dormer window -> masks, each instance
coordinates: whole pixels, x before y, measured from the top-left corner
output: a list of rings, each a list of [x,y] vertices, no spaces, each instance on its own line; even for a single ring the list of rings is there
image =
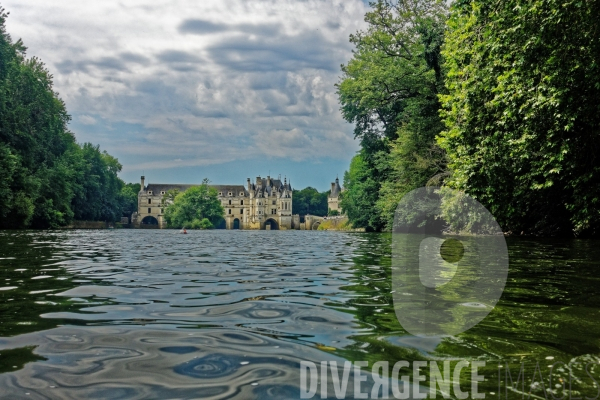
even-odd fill
[[[244,192],[240,192],[239,196],[240,195],[242,198],[244,196]]]
[[[161,195],[165,195],[165,191],[161,191]]]
[[[228,192],[228,196],[232,196],[232,192]]]
[[[148,194],[151,195],[154,193],[152,191],[148,191]]]
[[[218,193],[219,196],[223,196],[223,193],[221,192]]]

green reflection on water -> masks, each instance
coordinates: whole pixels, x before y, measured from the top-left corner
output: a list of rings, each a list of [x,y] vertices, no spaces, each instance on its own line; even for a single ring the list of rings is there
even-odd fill
[[[479,384],[480,392],[498,394],[498,377],[503,395],[520,397],[519,391],[506,389],[506,366],[510,369],[511,378],[516,382],[521,366],[524,366],[525,392],[542,398],[552,395],[561,397],[564,383],[567,390],[571,381],[573,395],[597,396],[600,377],[598,366],[600,359],[600,284],[600,241],[508,238],[510,269],[507,285],[501,299],[492,312],[480,323],[466,332],[455,336],[419,340],[404,331],[394,316],[393,300],[390,292],[391,268],[389,256],[392,244],[391,235],[365,235],[355,257],[354,278],[351,284],[342,288],[357,295],[346,303],[369,333],[353,336],[354,344],[338,351],[337,354],[354,361],[369,360],[369,365],[382,360],[390,361],[390,367],[397,361],[437,360],[441,370],[443,360],[451,360],[451,369],[461,360],[481,360],[487,363],[479,372],[486,376],[486,381]],[[470,385],[471,377],[464,370],[460,380],[463,387]],[[550,386],[550,365],[561,362],[568,365],[555,365]],[[460,293],[456,292],[457,297],[448,300],[461,302]],[[410,375],[407,370],[400,373]]]
[[[0,353],[0,373],[12,372],[22,368],[27,363],[31,362],[47,360],[45,357],[42,357],[33,353],[35,346],[27,346],[29,347],[1,350]]]
[[[5,232],[0,235],[0,313],[3,317],[0,321],[0,336],[12,336],[49,329],[58,326],[62,321],[39,318],[42,314],[59,309],[67,310],[79,308],[72,301],[48,296],[54,293],[66,290],[74,287],[73,277],[63,269],[53,266],[53,260],[66,250],[60,245],[64,238],[61,234],[22,231],[20,232]],[[45,278],[51,270],[53,276]],[[14,288],[14,289],[2,290],[2,288]]]

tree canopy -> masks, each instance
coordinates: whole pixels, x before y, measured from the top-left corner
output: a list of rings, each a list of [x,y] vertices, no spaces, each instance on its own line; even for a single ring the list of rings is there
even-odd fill
[[[188,189],[184,192],[179,193],[175,193],[172,203],[168,204],[165,210],[164,217],[167,222],[168,227],[175,228],[211,229],[220,225],[223,219],[224,214],[224,210],[218,197],[218,193],[216,189],[209,186],[209,179],[204,179],[202,184]]]
[[[546,0],[489,2],[480,0],[458,0],[447,10],[445,2],[432,0],[376,0],[365,17],[368,28],[351,36],[350,40],[355,46],[353,57],[342,69],[343,76],[337,86],[342,115],[355,126],[355,135],[362,145],[345,176],[345,191],[341,205],[355,227],[390,229],[394,211],[400,198],[413,189],[427,185],[444,185],[464,191],[478,200],[491,211],[505,231],[552,235],[561,234],[597,234],[600,220],[600,168],[597,156],[600,140],[600,0]]]
[[[115,221],[125,212],[122,190],[124,183],[118,177],[121,167],[117,159],[89,143],[79,145],[67,127],[70,119],[64,103],[53,89],[52,76],[38,57],[26,58],[26,48],[21,40],[14,42],[6,30],[5,24],[8,14],[0,7],[0,228],[52,228],[66,225],[75,219]]]
[[[304,215],[309,214],[319,216],[328,216],[328,204],[327,200],[329,192],[325,192],[319,193],[317,189],[310,187],[300,190],[293,190],[292,205],[292,213],[295,214]]]
[[[444,118],[447,128],[440,136],[439,143],[448,154],[452,175],[449,185],[466,191],[484,204],[507,230],[537,234],[571,234],[597,231],[600,220],[600,166],[598,160],[600,135],[600,1],[578,1],[534,0],[527,2],[508,0],[503,2],[469,1],[457,2],[453,7],[443,52],[448,72],[446,83],[448,93],[442,96]]]
[[[443,88],[443,70],[440,52],[446,16],[446,7],[444,1],[428,0],[389,1],[377,0],[365,17],[368,28],[351,36],[350,40],[355,46],[353,58],[342,68],[343,76],[337,86],[342,115],[347,121],[355,124],[355,137],[360,140],[361,150],[353,160],[344,180],[346,190],[341,203],[353,226],[374,229],[382,229],[391,227],[395,207],[402,195],[414,188],[425,185],[431,178],[445,171],[445,157],[434,138],[444,128],[439,115],[438,95]]]

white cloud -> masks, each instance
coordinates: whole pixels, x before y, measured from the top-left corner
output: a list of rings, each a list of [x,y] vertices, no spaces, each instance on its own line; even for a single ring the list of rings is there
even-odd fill
[[[77,125],[76,134],[109,150],[118,149],[121,162],[130,170],[216,164],[224,160],[272,157],[299,160],[315,160],[323,156],[349,160],[357,147],[352,137],[352,127],[340,118],[334,85],[340,75],[339,66],[352,56],[348,35],[364,27],[365,4],[360,0],[207,0],[197,2],[178,0],[143,0],[83,2],[71,0],[5,0],[2,5],[11,13],[7,25],[14,39],[23,38],[31,56],[39,56],[54,75],[55,88],[64,100]],[[148,155],[148,161],[138,161],[141,153]],[[124,126],[136,126],[135,131],[125,130]]]

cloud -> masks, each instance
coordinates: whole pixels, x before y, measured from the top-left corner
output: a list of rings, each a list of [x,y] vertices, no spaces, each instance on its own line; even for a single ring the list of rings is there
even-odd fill
[[[200,58],[196,55],[190,52],[181,51],[177,50],[167,50],[159,53],[157,56],[158,59],[167,63],[196,63],[200,61]]]
[[[229,24],[225,23],[221,23],[221,24],[199,19],[186,19],[179,25],[178,29],[180,33],[185,34],[203,35],[220,33],[223,32],[240,33],[267,36],[278,36],[284,27],[278,23],[264,23],[260,24],[254,23]]]
[[[208,53],[216,64],[238,71],[248,72],[297,71],[309,68],[331,71],[339,69],[339,50],[330,48],[330,43],[323,34],[316,32],[306,32],[302,35],[271,37],[265,36],[251,37],[242,35],[224,40],[208,49]]]
[[[199,34],[197,35],[217,33],[228,30],[227,25],[221,24],[199,19],[187,19],[180,24],[178,28],[179,32],[185,34]]]
[[[4,0],[3,5],[11,13],[6,26],[14,38],[23,38],[29,54],[39,56],[54,75],[55,88],[66,103],[73,120],[71,127],[80,142],[91,141],[119,157],[125,171],[162,170],[187,166],[217,165],[235,160],[243,160],[249,164],[266,159],[284,163],[286,159],[314,163],[326,157],[347,162],[357,149],[351,126],[341,119],[334,85],[340,77],[339,65],[348,61],[352,55],[348,35],[364,27],[365,2],[358,0],[206,0],[200,2],[166,0],[123,2],[116,0],[76,3],[66,0]]]
[[[84,125],[94,125],[97,123],[96,119],[90,116],[86,115],[82,115],[77,119]]]

